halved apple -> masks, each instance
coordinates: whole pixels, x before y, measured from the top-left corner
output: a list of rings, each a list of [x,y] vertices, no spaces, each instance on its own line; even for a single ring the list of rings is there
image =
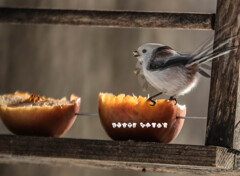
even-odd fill
[[[76,114],[80,108],[81,99],[75,95],[71,95],[70,102],[65,98],[58,100],[50,98],[41,97],[35,94],[29,95],[31,94],[25,93],[16,92],[12,94],[7,94],[0,96],[0,115],[3,122],[11,132],[21,135],[32,135],[49,136],[58,137],[62,135],[67,132],[74,122],[76,118],[75,112]]]
[[[155,141],[159,142],[168,143],[172,141],[179,133],[182,128],[185,119],[177,118],[178,117],[184,117],[186,114],[186,107],[178,104],[174,101],[164,100],[158,100],[155,106],[151,106],[152,103],[147,100],[147,98],[141,97],[131,96],[122,94],[115,96],[111,94],[105,93],[99,93],[99,103],[98,107],[100,119],[103,126],[105,130],[110,137],[115,140],[129,140],[144,141]]]

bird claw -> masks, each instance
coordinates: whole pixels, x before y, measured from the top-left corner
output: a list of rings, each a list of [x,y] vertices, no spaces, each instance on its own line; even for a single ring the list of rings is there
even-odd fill
[[[178,103],[176,98],[173,96],[172,96],[168,99],[170,100],[174,100],[175,101],[175,105]]]
[[[156,105],[156,101],[155,101],[150,98],[148,98],[147,101],[150,101],[154,104],[149,105],[151,106],[155,106]]]
[[[155,106],[156,105],[156,101],[155,101],[152,99],[162,94],[162,92],[161,92],[148,98],[148,101],[151,101],[153,104],[150,106]]]

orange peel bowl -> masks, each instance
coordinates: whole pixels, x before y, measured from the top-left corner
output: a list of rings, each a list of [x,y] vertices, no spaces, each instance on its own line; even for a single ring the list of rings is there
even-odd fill
[[[0,96],[0,116],[3,122],[10,131],[16,134],[23,135],[28,135],[49,136],[58,137],[62,135],[68,131],[74,122],[76,118],[75,112],[76,114],[80,108],[81,99],[75,95],[71,95],[70,101],[66,100],[66,98],[62,98],[61,100],[57,100],[50,98],[40,97],[39,95],[24,93],[16,92],[12,94],[7,94]]]
[[[125,140],[148,141],[153,141],[157,142],[168,143],[175,139],[181,130],[185,120],[177,117],[185,117],[186,113],[186,107],[178,104],[174,101],[164,100],[158,100],[155,106],[151,106],[152,103],[145,98],[140,96],[139,97],[126,95],[122,94],[115,96],[111,94],[105,93],[99,93],[99,103],[98,107],[100,119],[103,126],[105,130],[110,137],[115,140]],[[135,122],[135,128],[132,127]]]

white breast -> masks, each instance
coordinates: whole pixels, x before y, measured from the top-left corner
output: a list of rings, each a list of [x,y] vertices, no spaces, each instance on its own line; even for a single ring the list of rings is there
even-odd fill
[[[166,94],[172,96],[182,95],[188,93],[196,85],[198,80],[198,76],[196,75],[195,75],[193,80],[189,80],[187,76],[185,75],[187,74],[186,70],[180,67],[174,67],[159,71],[150,71],[146,69],[143,69],[143,72],[145,77],[150,84],[156,89],[161,92],[161,91]]]

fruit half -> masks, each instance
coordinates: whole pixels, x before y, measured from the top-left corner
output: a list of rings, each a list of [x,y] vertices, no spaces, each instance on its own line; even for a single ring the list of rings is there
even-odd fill
[[[29,95],[31,94],[25,93],[16,92],[12,94],[7,94],[0,96],[0,115],[3,122],[11,132],[21,135],[30,135],[49,136],[58,137],[62,135],[67,132],[74,122],[76,118],[75,113],[79,112],[81,99],[75,95],[71,95],[70,102],[65,98],[58,100],[50,98],[41,97],[35,94]]]
[[[172,141],[179,133],[184,123],[184,119],[178,118],[176,117],[185,117],[186,113],[186,107],[178,104],[173,100],[172,101],[166,100],[158,100],[155,106],[151,106],[152,103],[147,100],[147,98],[141,97],[132,96],[121,94],[117,96],[111,94],[103,93],[99,93],[99,103],[98,107],[100,119],[103,126],[105,130],[110,137],[115,140],[125,140],[148,141],[155,141],[159,142],[168,143]]]

